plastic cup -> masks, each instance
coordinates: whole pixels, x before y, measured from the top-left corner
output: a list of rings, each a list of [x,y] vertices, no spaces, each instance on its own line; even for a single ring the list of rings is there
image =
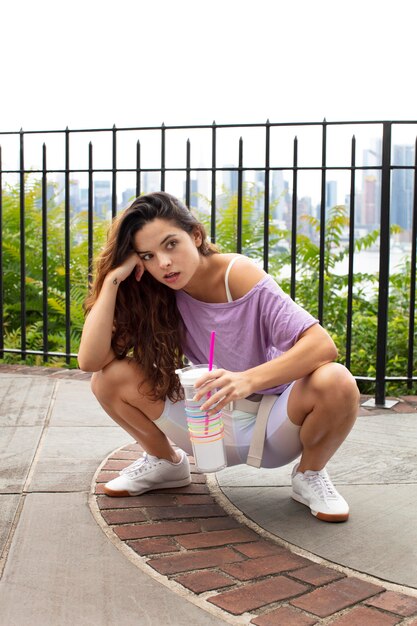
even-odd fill
[[[197,380],[210,371],[207,364],[202,365],[190,366],[175,371],[180,379],[181,384],[184,390],[187,424],[196,465],[198,469],[204,472],[215,472],[227,466],[224,442],[224,429],[221,411],[209,417],[206,412],[200,410],[201,405],[206,401],[207,395],[197,401],[193,399],[197,391],[194,385]]]

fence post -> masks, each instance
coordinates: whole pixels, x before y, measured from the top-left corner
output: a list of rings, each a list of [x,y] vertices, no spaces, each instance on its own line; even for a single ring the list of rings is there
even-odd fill
[[[48,298],[48,209],[47,186],[47,151],[46,144],[43,142],[42,151],[42,190],[41,194],[42,232],[42,298],[43,320],[43,359],[46,363],[49,359],[49,321]]]
[[[265,165],[264,188],[264,234],[263,267],[266,272],[268,272],[269,266],[269,229],[270,207],[270,123],[268,118],[265,127],[266,134],[265,139]]]
[[[26,231],[25,220],[25,171],[24,133],[22,128],[20,131],[20,143],[19,158],[20,166],[19,170],[20,214],[20,286],[21,308],[21,354],[23,361],[26,357],[26,326],[27,322],[26,297],[26,242],[25,235]]]
[[[353,294],[354,273],[355,229],[355,196],[356,152],[356,138],[353,134],[351,144],[351,182],[350,191],[349,224],[349,247],[348,270],[348,282],[347,305],[346,336],[346,360],[345,365],[350,371],[351,361],[352,339]]]
[[[67,126],[65,132],[65,188],[64,211],[64,238],[65,260],[65,313],[66,335],[66,363],[70,365],[71,341],[71,213],[70,190],[70,132]]]
[[[388,314],[389,279],[390,237],[390,205],[391,183],[391,136],[392,124],[388,121],[383,123],[382,158],[381,183],[380,232],[379,282],[378,303],[377,334],[376,375],[375,398],[375,406],[386,406],[385,394],[386,374],[387,336]]]
[[[297,247],[297,230],[298,226],[297,213],[298,189],[298,140],[296,135],[293,142],[293,188],[292,199],[291,222],[291,278],[290,295],[293,300],[295,300],[296,294],[296,279]]]
[[[216,202],[216,184],[217,162],[217,148],[216,123],[214,120],[212,125],[211,160],[212,161],[211,168],[211,221],[210,230],[211,242],[214,243],[216,242],[216,211],[217,207]]]
[[[410,298],[409,321],[408,361],[407,374],[408,379],[407,383],[408,389],[412,389],[412,384],[414,357],[413,359],[415,339],[415,324],[416,298],[416,286],[417,246],[417,137],[415,143],[414,179],[413,200],[412,225],[411,244],[412,248],[411,257],[410,282]]]
[[[242,253],[242,240],[243,218],[243,140],[240,136],[239,143],[238,172],[237,204],[237,229],[236,248],[236,252],[240,254]]]
[[[88,148],[88,202],[87,211],[88,233],[88,288],[92,287],[93,279],[93,260],[94,252],[93,245],[94,212],[93,173],[93,145],[90,140]]]
[[[112,130],[112,209],[111,207],[112,214],[112,218],[115,218],[117,214],[117,129],[114,123]]]
[[[321,191],[320,214],[320,233],[319,248],[320,252],[319,259],[319,272],[318,295],[318,318],[321,324],[323,324],[324,319],[324,310],[325,262],[325,245],[326,223],[326,189],[327,155],[327,124],[326,119],[324,119],[322,129],[322,157],[321,180]]]
[[[166,146],[165,125],[166,124],[162,123],[161,128],[161,164],[160,175],[161,173],[160,182],[160,187],[161,191],[165,191],[165,161],[166,151],[165,153]]]
[[[188,137],[186,144],[186,170],[185,193],[185,203],[186,207],[190,208],[191,204],[191,192],[190,188],[191,184],[191,149],[190,140]]]
[[[3,273],[3,192],[2,169],[2,149],[0,144],[0,358],[3,359],[4,357],[3,349],[4,347],[4,296]]]

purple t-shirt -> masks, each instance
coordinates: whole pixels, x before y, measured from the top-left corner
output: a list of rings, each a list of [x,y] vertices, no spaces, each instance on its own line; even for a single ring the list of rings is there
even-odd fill
[[[285,352],[294,345],[302,333],[318,321],[286,295],[271,276],[266,276],[241,298],[231,302],[221,303],[207,303],[195,299],[183,291],[176,292],[177,304],[186,328],[186,336],[183,351],[187,358],[194,364],[208,363],[211,331],[216,331],[214,361],[217,367],[233,371],[243,371],[269,361]],[[282,393],[289,383],[273,388],[258,391],[265,394]]]

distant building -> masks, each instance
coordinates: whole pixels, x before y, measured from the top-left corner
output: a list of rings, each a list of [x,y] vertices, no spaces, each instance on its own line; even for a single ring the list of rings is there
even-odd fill
[[[394,169],[392,172],[391,213],[390,220],[392,224],[397,224],[405,230],[410,230],[412,226],[412,217],[414,178],[414,173],[413,169]],[[414,166],[414,146],[408,145],[396,145],[393,149],[393,165],[404,166]]]
[[[143,193],[149,193],[159,191],[161,190],[161,176],[160,172],[143,172]]]
[[[372,148],[363,151],[363,165],[366,169],[363,170],[362,186],[362,197],[356,208],[356,220],[357,226],[363,226],[370,230],[379,227],[380,221],[381,187],[381,176],[380,169],[367,169],[373,166],[380,168],[382,163],[382,144],[381,139],[375,139]]]
[[[66,180],[64,175],[58,174],[55,181],[48,181],[47,188],[47,201],[49,207],[55,206],[64,205],[65,201],[65,194]],[[81,201],[81,189],[79,180],[69,178],[69,195],[70,209],[72,213],[78,213],[82,210]],[[40,207],[43,201],[40,197],[38,203]]]
[[[337,181],[327,181],[326,184],[326,209],[332,208],[333,207],[337,205]]]
[[[238,185],[238,171],[235,169],[229,169],[231,170],[226,170],[222,172],[222,178],[223,184],[227,192],[232,194],[237,193]],[[223,167],[228,168],[228,167],[232,168],[236,168],[232,165],[226,165]]]
[[[203,171],[197,171],[196,176],[197,184],[196,197],[192,198],[191,204],[196,207],[199,211],[207,212],[210,210],[211,188],[211,173],[209,178],[209,172]]]
[[[380,177],[372,174],[369,171],[368,174],[363,176],[363,189],[361,218],[358,224],[368,226],[371,230],[379,225],[380,202]]]
[[[79,213],[81,210],[80,184],[78,180],[70,180],[70,204],[71,210],[75,213]]]
[[[80,191],[80,210],[83,211],[87,211],[88,209],[88,204],[89,192],[88,188],[81,188]]]
[[[301,198],[297,200],[297,209],[298,221],[297,226],[299,234],[305,234],[314,241],[317,240],[317,234],[310,223],[306,220],[300,219],[303,215],[307,215],[315,217],[319,214],[320,207],[319,206],[314,209],[312,202],[311,197],[306,196]]]
[[[288,182],[283,180],[283,172],[279,170],[270,171],[269,197],[270,215],[273,221],[284,227],[288,212],[288,201],[289,197],[288,190]],[[265,205],[265,171],[258,171],[255,175],[255,184],[258,197],[255,207],[258,217],[263,217]]]
[[[128,206],[136,197],[136,189],[134,188],[127,188],[129,189],[125,189],[122,193],[122,209]]]
[[[108,217],[111,212],[112,205],[111,188],[111,182],[106,180],[102,181],[96,180],[98,181],[94,181],[94,206],[95,214],[101,217]]]
[[[198,208],[198,180],[196,179],[190,179],[190,197],[189,208]],[[183,194],[184,202],[186,202],[186,181],[184,181],[183,184]]]

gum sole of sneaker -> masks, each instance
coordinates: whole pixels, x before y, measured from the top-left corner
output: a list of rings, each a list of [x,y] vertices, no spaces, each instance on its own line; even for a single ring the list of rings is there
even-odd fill
[[[152,491],[163,489],[176,488],[188,486],[191,482],[191,478],[187,478],[180,481],[173,481],[169,483],[165,483],[164,486],[155,486],[152,488],[142,491],[136,492],[120,491],[116,491],[111,489],[104,485],[103,489],[106,495],[112,497],[122,497],[137,496],[147,492]]]
[[[291,496],[294,500],[306,506],[310,509],[311,514],[322,521],[331,522],[343,522],[348,520],[349,516],[349,512],[340,514],[328,514],[312,510],[309,505],[302,497],[297,494],[292,493]]]
[[[330,522],[343,522],[347,521],[349,517],[349,513],[343,514],[334,514],[334,515],[311,511],[312,514],[319,519],[323,521]]]

